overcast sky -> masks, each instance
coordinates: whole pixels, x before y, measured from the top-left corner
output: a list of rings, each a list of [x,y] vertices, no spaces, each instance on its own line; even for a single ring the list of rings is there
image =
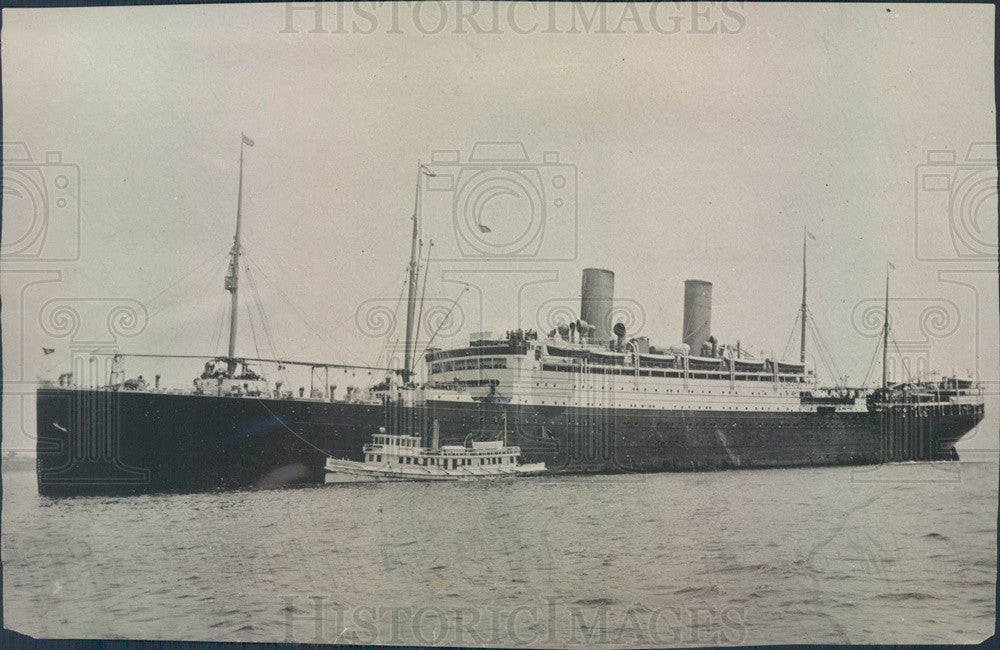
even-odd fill
[[[615,270],[617,296],[633,331],[666,345],[679,342],[684,278],[714,282],[713,331],[720,340],[778,356],[785,350],[801,300],[801,229],[810,229],[809,307],[836,369],[809,355],[824,379],[861,383],[872,362],[878,329],[863,311],[881,302],[887,261],[891,261],[894,329],[899,353],[939,371],[998,381],[995,167],[991,162],[966,161],[970,142],[995,141],[992,5],[704,5],[696,17],[688,7],[608,7],[604,26],[591,5],[500,5],[494,14],[467,2],[463,21],[455,5],[438,4],[415,17],[409,6],[358,11],[288,14],[285,4],[4,11],[2,41],[4,141],[25,143],[32,161],[8,162],[4,177],[4,377],[29,394],[32,380],[68,369],[71,338],[59,337],[59,305],[70,304],[85,321],[75,340],[99,340],[115,304],[138,305],[143,331],[119,342],[126,352],[213,354],[225,351],[223,276],[235,221],[241,130],[256,142],[245,151],[243,218],[252,275],[243,284],[247,305],[262,304],[268,320],[242,320],[238,351],[247,356],[280,356],[352,363],[385,362],[385,345],[402,337],[402,309],[396,333],[385,336],[378,314],[395,310],[408,259],[417,162],[459,151],[457,162],[430,165],[437,183],[452,175],[454,192],[424,190],[424,240],[435,239],[426,310],[438,317],[463,295],[433,345],[455,345],[474,331],[547,326],[562,303],[575,310],[585,266]],[[528,190],[484,194],[482,211],[468,217],[473,187],[467,162],[475,142],[522,142],[531,164],[494,176],[494,186]],[[129,375],[162,372],[169,385],[189,386],[199,362],[135,362]],[[30,446],[33,413],[4,407],[5,448]],[[19,181],[45,187],[49,231],[40,233]],[[925,169],[929,150],[954,150],[955,162]],[[935,192],[919,178],[929,174],[946,189]],[[989,430],[996,431],[996,397],[991,397]],[[996,445],[984,432],[971,446]]]

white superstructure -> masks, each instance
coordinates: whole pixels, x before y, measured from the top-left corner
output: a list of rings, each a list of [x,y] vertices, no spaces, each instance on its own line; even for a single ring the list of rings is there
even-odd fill
[[[856,390],[827,391],[817,388],[815,375],[802,364],[741,358],[730,348],[720,349],[716,357],[689,355],[683,345],[667,351],[649,348],[648,343],[634,339],[619,345],[566,340],[557,335],[541,339],[529,333],[513,332],[506,339],[472,340],[468,346],[427,353],[429,386],[460,388],[478,399],[494,399],[515,404],[535,406],[721,411],[815,412],[819,410],[846,411],[866,411],[865,391]]]
[[[326,466],[326,483],[416,480],[466,480],[536,474],[545,471],[545,463],[519,464],[520,447],[509,446],[502,440],[471,442],[467,445],[437,445],[437,435],[431,447],[422,447],[420,436],[391,435],[381,432],[373,436],[373,442],[364,446],[364,460],[360,462],[333,458],[327,459]]]

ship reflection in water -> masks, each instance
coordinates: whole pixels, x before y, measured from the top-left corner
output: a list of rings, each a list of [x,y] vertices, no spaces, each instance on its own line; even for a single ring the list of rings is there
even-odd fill
[[[307,466],[301,463],[295,463],[293,464],[285,465],[269,472],[264,476],[254,485],[254,489],[269,489],[283,487],[305,481],[309,475],[309,470]]]

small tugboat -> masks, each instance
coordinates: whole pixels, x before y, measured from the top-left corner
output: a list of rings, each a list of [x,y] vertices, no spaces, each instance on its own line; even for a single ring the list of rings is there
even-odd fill
[[[431,447],[420,447],[420,436],[387,434],[383,426],[373,437],[372,443],[363,446],[364,462],[327,458],[325,483],[353,483],[357,482],[471,480],[542,474],[546,468],[545,463],[519,464],[520,450],[519,446],[507,446],[506,440],[482,441],[471,441],[464,445],[439,445],[439,434],[435,425]]]

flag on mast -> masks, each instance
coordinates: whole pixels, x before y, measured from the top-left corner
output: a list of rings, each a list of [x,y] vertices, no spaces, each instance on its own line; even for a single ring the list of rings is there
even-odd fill
[[[254,146],[254,141],[250,137],[245,134],[241,134],[242,136],[242,142],[246,145],[252,147]]]
[[[43,355],[47,355],[51,354],[55,352],[55,349],[53,348],[42,347],[42,349]]]
[[[890,261],[889,263],[888,261],[888,267],[892,270],[896,270],[896,268],[894,264]]]
[[[816,241],[816,239],[814,235],[810,232],[807,229],[806,233],[809,239]]]

